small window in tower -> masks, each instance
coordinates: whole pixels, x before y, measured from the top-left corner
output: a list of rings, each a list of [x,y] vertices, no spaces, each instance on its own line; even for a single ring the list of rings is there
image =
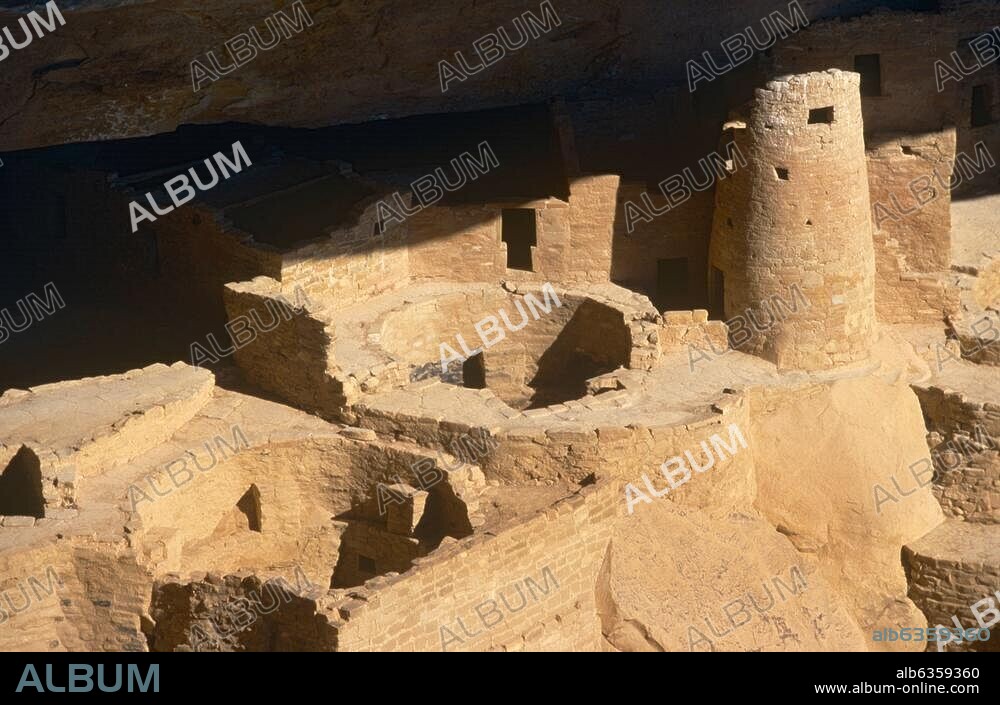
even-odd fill
[[[862,97],[877,97],[882,95],[882,82],[880,58],[880,54],[855,55],[855,71],[861,75],[861,80],[860,84]]]
[[[778,179],[788,181],[790,178],[788,168],[776,167],[775,168],[776,175]]]
[[[992,99],[990,85],[982,84],[973,87],[972,96],[971,123],[971,127],[981,127],[992,123]]]
[[[377,573],[375,560],[369,557],[358,554],[358,570],[362,573],[374,575]]]
[[[533,272],[532,261],[532,248],[537,244],[536,225],[536,212],[532,209],[503,209],[502,214],[502,240],[507,246],[507,268]]]
[[[834,106],[828,106],[820,108],[809,110],[808,124],[832,124],[834,121]]]

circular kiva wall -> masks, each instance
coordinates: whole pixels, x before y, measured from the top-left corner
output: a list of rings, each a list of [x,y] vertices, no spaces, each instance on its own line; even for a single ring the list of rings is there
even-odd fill
[[[728,123],[725,143],[734,141],[739,153],[734,160],[735,172],[719,183],[710,254],[710,288],[715,299],[723,298],[726,319],[730,321],[731,341],[734,348],[769,359],[784,369],[823,370],[866,358],[874,337],[874,257],[858,74],[833,70],[785,77],[759,90],[745,120]]]
[[[621,310],[584,296],[541,291],[512,294],[498,287],[494,291],[480,289],[446,295],[408,304],[383,318],[380,340],[383,349],[397,360],[411,366],[411,380],[436,377],[469,388],[487,388],[512,407],[522,409],[544,406],[586,396],[586,380],[628,365],[631,352],[631,331]]]

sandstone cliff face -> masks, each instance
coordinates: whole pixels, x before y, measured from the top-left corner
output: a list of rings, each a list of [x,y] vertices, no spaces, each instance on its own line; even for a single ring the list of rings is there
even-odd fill
[[[891,385],[869,376],[829,382],[752,390],[749,398],[747,423],[750,456],[734,471],[752,476],[753,496],[720,515],[679,495],[645,504],[617,521],[597,589],[603,632],[610,646],[622,651],[734,651],[879,650],[885,642],[874,642],[872,633],[885,627],[924,628],[927,619],[907,597],[907,582],[900,554],[904,544],[929,533],[944,519],[932,492],[924,426],[917,398],[905,385]],[[893,642],[887,648],[918,650],[921,645]]]
[[[756,507],[803,553],[817,557],[821,574],[845,600],[852,615],[869,640],[873,631],[888,626],[924,627],[924,617],[906,596],[907,584],[900,556],[901,546],[928,533],[943,521],[943,515],[931,492],[931,472],[920,407],[916,397],[905,384],[889,385],[874,378],[859,378],[816,387],[813,394],[794,397],[767,394],[761,397],[752,432],[758,489]]]
[[[614,2],[610,0],[560,0],[551,5],[562,22],[463,82],[452,82],[442,94],[438,63],[461,51],[470,68],[481,65],[472,43],[503,26],[516,45],[518,35],[513,21],[528,9],[541,19],[540,5],[513,0],[441,0],[433,4],[356,0],[304,2],[313,23],[195,92],[190,64],[212,50],[223,69],[232,63],[224,43],[255,26],[265,45],[270,39],[266,18],[293,4],[276,0],[263,3],[217,0],[209,5],[191,0],[108,1],[82,4],[64,0],[58,3],[66,22],[22,49],[11,51],[0,71],[0,151],[71,142],[114,139],[168,132],[180,124],[233,121],[311,127],[423,113],[468,110],[546,100],[555,95],[631,84],[661,90],[665,81],[685,82],[685,62],[709,49],[724,63],[718,42],[750,25],[757,26],[776,6],[769,0],[749,0],[739,3],[695,0]],[[799,0],[810,20],[835,12],[861,12],[886,3],[866,0],[843,4],[830,0]],[[30,8],[0,10],[0,24],[19,36],[18,21]],[[64,113],[72,105],[72,120]]]
[[[598,603],[606,638],[615,649],[627,651],[867,651],[866,639],[818,566],[815,556],[799,554],[791,543],[764,520],[746,515],[734,515],[726,519],[711,519],[697,510],[677,508],[672,502],[661,501],[618,521],[598,589]]]

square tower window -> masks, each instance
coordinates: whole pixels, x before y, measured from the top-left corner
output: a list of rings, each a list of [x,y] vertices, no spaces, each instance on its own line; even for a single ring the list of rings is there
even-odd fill
[[[809,111],[808,124],[832,124],[834,121],[834,106],[827,106],[820,108],[812,109]]]
[[[376,575],[377,573],[375,560],[373,558],[359,554],[358,557],[358,571],[364,574]]]
[[[790,179],[789,170],[786,168],[779,167],[775,167],[775,172],[778,179],[786,181]]]
[[[991,86],[984,84],[973,86],[972,96],[971,117],[971,127],[981,127],[992,123],[992,95]]]
[[[861,75],[861,80],[860,85],[862,97],[877,97],[882,95],[882,82],[880,54],[855,55],[855,71]]]
[[[507,246],[507,268],[533,272],[532,261],[532,248],[537,244],[536,223],[536,212],[532,209],[503,209],[502,214],[502,240]]]

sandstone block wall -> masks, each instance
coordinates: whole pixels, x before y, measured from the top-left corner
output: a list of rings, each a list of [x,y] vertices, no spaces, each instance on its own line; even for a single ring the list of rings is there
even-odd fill
[[[430,206],[410,218],[407,224],[408,236],[404,244],[409,251],[410,273],[416,279],[444,279],[452,281],[497,281],[506,269],[506,252],[501,242],[500,212],[497,208],[481,205]]]
[[[958,293],[950,283],[947,275],[951,261],[951,195],[949,183],[955,165],[954,128],[938,132],[870,135],[868,139],[867,164],[872,207],[873,231],[876,254],[876,306],[879,320],[887,323],[940,322],[944,314],[957,310]]]
[[[976,617],[977,612],[991,631],[987,642],[977,641],[948,642],[941,650],[1000,652],[1000,637],[992,621],[1000,602],[1000,563],[997,559],[995,527],[950,520],[930,534],[904,547],[903,558],[910,585],[910,597],[921,607],[930,628],[941,626],[951,629],[980,629],[984,626]],[[938,644],[927,644],[927,651],[938,651]]]
[[[663,314],[664,323],[658,336],[661,353],[678,352],[687,352],[692,347],[706,352],[710,350],[720,351],[729,349],[729,329],[723,321],[708,321],[708,312],[704,310],[692,311],[668,311]]]
[[[941,131],[907,135],[880,134],[869,137],[866,156],[875,230],[879,237],[896,240],[905,254],[907,264],[914,271],[946,271],[951,265],[951,194],[949,188],[955,157],[954,128]]]
[[[327,586],[341,558],[345,561],[344,575],[351,576],[358,565],[357,555],[371,535],[363,523],[343,516],[374,498],[376,483],[393,484],[399,478],[415,487],[421,481],[414,468],[421,461],[420,469],[441,478],[430,490],[439,522],[435,530],[459,537],[470,532],[468,513],[476,507],[475,499],[483,484],[481,473],[474,465],[451,463],[451,469],[444,468],[435,457],[413,446],[412,450],[373,443],[375,435],[355,429],[365,440],[321,436],[305,441],[268,443],[256,427],[242,429],[252,448],[237,448],[237,455],[220,446],[165,449],[161,466],[136,485],[148,498],[122,488],[121,508],[131,516],[133,543],[142,550],[144,561],[156,574],[205,570],[225,572],[283,564],[286,560],[275,557],[295,555],[297,566],[316,584]],[[404,568],[405,553],[383,536],[375,556],[377,573],[387,572],[386,559],[394,569]],[[251,485],[258,490],[261,523],[254,529],[238,504]],[[340,547],[345,540],[349,550],[342,556]]]
[[[1000,94],[1000,74],[994,65],[982,68],[960,82],[948,81],[946,90],[954,96],[955,123],[957,127],[957,149],[958,153],[974,154],[976,143],[984,142],[992,155],[1000,155],[1000,111],[998,111],[997,98]],[[968,42],[1000,26],[1000,7],[990,2],[970,2],[962,4],[947,2],[948,20],[954,27],[956,43],[951,49],[958,51],[965,67],[973,67],[979,64],[969,47]],[[993,99],[991,124],[972,127],[972,114],[973,92],[977,86],[986,86]],[[968,190],[964,184],[960,191]]]
[[[254,245],[247,235],[229,227],[214,208],[192,204],[183,210],[171,213],[152,223],[142,223],[140,232],[132,237],[155,237],[160,277],[175,297],[196,309],[205,307],[207,301],[218,319],[225,317],[221,291],[226,283],[247,280],[260,276],[276,277],[280,271],[280,255],[271,248]],[[140,194],[130,193],[140,203],[144,202]],[[123,210],[127,213],[127,205],[122,205]]]
[[[354,521],[346,525],[341,536],[338,561],[334,571],[332,586],[337,587],[360,585],[379,574],[384,574],[390,572],[403,573],[409,569],[413,560],[424,554],[419,541],[411,537],[394,534],[375,524],[363,521]],[[375,568],[374,574],[361,566],[364,558],[374,562]]]
[[[144,646],[140,618],[149,604],[152,576],[138,564],[135,554],[123,539],[96,535],[88,540],[77,541],[70,551],[57,542],[28,551],[0,551],[0,599],[0,650],[9,651],[141,651]],[[35,530],[30,528],[2,530],[28,532]]]
[[[619,488],[613,483],[599,483],[494,535],[475,536],[442,547],[423,559],[404,577],[377,579],[366,584],[367,594],[345,600],[330,610],[343,621],[335,625],[340,651],[441,651],[444,643],[449,651],[525,650],[601,651],[602,639],[595,601],[595,585],[610,537],[612,520],[621,510]],[[498,621],[491,611],[494,602],[503,618]]]
[[[574,282],[605,282],[609,280],[612,258],[612,238],[614,229],[620,176],[608,174],[581,176],[570,180],[569,247],[563,252],[562,279]],[[588,253],[584,257],[577,253]]]
[[[235,359],[250,381],[267,390],[275,393],[305,409],[313,410],[338,408],[347,402],[343,386],[328,375],[331,365],[331,342],[335,334],[334,326],[320,314],[316,318],[305,312],[294,312],[285,305],[302,303],[293,292],[283,290],[275,280],[259,278],[249,282],[225,285],[224,298],[230,321],[242,316],[253,322],[258,332],[255,339],[237,350]]]
[[[665,201],[659,188],[639,181],[630,181],[622,183],[619,196],[619,209],[616,217],[611,275],[612,281],[653,296],[657,293],[658,260],[680,258],[687,259],[689,279],[685,284],[693,301],[699,301],[705,288],[704,265],[706,245],[711,228],[714,197],[713,190],[697,192],[686,202],[649,222],[639,219],[634,224],[634,232],[628,234],[624,203],[642,204],[641,197],[645,192],[657,207],[662,207]],[[662,178],[666,179],[671,174],[664,174]]]
[[[961,312],[947,319],[949,331],[958,341],[962,357],[977,364],[992,367],[1000,367],[1000,313],[995,309],[1000,308],[1000,304],[995,304],[991,309]]]
[[[775,47],[773,53],[773,70],[777,73],[802,73],[833,68],[851,72],[855,71],[855,57],[861,55],[879,55],[881,68],[881,95],[864,96],[861,102],[866,133],[938,130],[947,123],[954,100],[953,92],[937,92],[934,63],[937,59],[946,60],[956,44],[956,29],[939,15],[901,12],[882,12],[843,21],[826,21],[816,22]]]
[[[277,280],[289,291],[300,288],[309,296],[324,299],[327,307],[335,309],[352,305],[384,292],[392,290],[407,282],[411,270],[407,244],[411,223],[387,222],[384,234],[378,231],[378,199],[390,197],[386,194],[381,194],[358,206],[360,213],[355,223],[337,229],[317,241],[282,255],[280,275],[266,274]]]
[[[963,393],[935,386],[928,387],[915,385],[914,389],[920,401],[929,432],[928,441],[936,469],[933,490],[946,515],[959,520],[993,524],[1000,523],[1000,447],[1000,404],[970,397]]]
[[[756,493],[752,424],[745,396],[727,394],[713,405],[715,413],[698,420],[672,426],[635,429],[633,457],[617,468],[635,487],[654,502],[671,501],[681,506],[700,510],[708,516],[719,517],[750,509]],[[677,473],[680,469],[688,479],[679,488],[672,488],[666,479],[666,472]],[[664,498],[655,498],[654,491],[670,490]],[[641,511],[644,505],[635,505],[635,512]],[[682,476],[674,474],[675,481]]]

